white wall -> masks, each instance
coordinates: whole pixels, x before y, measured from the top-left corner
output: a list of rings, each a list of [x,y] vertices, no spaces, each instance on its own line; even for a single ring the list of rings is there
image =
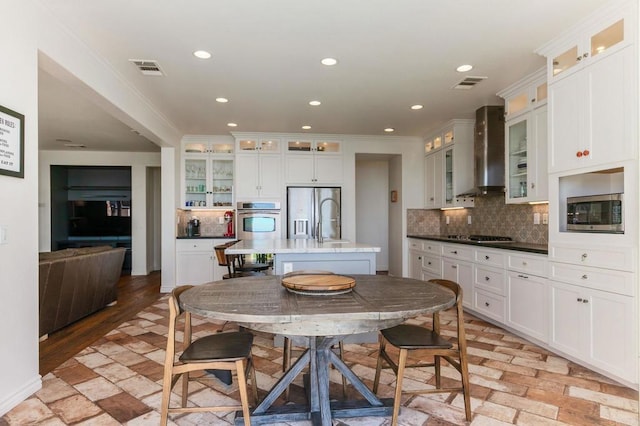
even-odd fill
[[[51,191],[50,170],[51,165],[125,166],[131,166],[132,194],[132,275],[145,275],[149,273],[147,261],[147,223],[147,167],[160,167],[160,153],[132,153],[88,151],[39,151],[39,170],[38,201],[40,222],[39,223],[39,251],[51,251],[51,212],[50,195]]]
[[[355,186],[355,154],[398,154],[402,158],[394,163],[392,175],[395,183],[400,186],[396,188],[399,194],[399,200],[391,211],[390,222],[394,224],[394,234],[390,234],[389,243],[389,252],[395,252],[394,257],[390,258],[389,269],[396,275],[408,275],[408,249],[405,243],[407,226],[405,213],[408,208],[422,208],[424,197],[423,161],[424,157],[422,139],[409,137],[361,136],[338,135],[335,137],[344,141],[343,149],[344,163],[344,182],[342,194],[343,212],[343,238],[355,240],[356,219]]]
[[[24,178],[17,178],[0,175],[0,225],[7,229],[7,244],[0,245],[0,290],[2,294],[3,306],[0,315],[0,413],[1,416],[41,387],[38,365],[38,232],[37,226],[38,144],[37,63],[37,29],[36,8],[33,0],[1,0],[2,24],[0,28],[0,39],[4,40],[0,70],[0,105],[25,115]]]
[[[403,253],[402,248],[404,245],[406,231],[403,233],[403,223],[406,230],[406,214],[403,205],[404,192],[402,174],[402,158],[397,155],[393,155],[389,161],[389,190],[397,190],[398,201],[394,203],[389,203],[389,234],[390,238],[389,245],[389,263],[388,274],[394,276],[403,276]],[[408,184],[414,186],[422,187],[422,170],[411,176]],[[390,237],[395,235],[395,239]]]
[[[361,160],[358,155],[356,159],[356,241],[381,247],[381,251],[376,254],[376,270],[381,271],[387,271],[389,267],[389,185],[389,163],[388,159],[380,160]]]

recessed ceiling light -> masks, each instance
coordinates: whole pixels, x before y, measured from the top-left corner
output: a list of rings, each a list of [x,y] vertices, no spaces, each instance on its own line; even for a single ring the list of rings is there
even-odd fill
[[[236,127],[239,125],[236,123],[231,122],[226,124],[228,125],[226,126],[231,127]]]
[[[416,105],[412,105],[411,108],[413,110],[419,110],[423,108],[423,105],[417,104]]]
[[[336,65],[338,61],[336,59],[328,57],[321,60],[321,62],[323,65],[330,66]]]
[[[207,59],[211,58],[212,54],[208,52],[203,50],[198,50],[193,52],[193,55],[198,58],[203,59]]]
[[[313,100],[309,102],[309,105],[314,106],[322,105],[321,104],[321,102],[317,100]]]
[[[301,129],[307,130],[311,129],[311,126],[307,125],[305,125],[301,127],[303,128]]]
[[[227,103],[228,101],[228,99],[223,97],[219,97],[215,99],[217,102],[222,103]]]
[[[461,65],[456,68],[456,71],[459,72],[467,72],[474,68],[473,67],[472,65],[464,64],[466,65]]]
[[[385,128],[384,131],[390,133],[390,132],[394,132],[395,130],[394,128],[388,127],[389,128]]]

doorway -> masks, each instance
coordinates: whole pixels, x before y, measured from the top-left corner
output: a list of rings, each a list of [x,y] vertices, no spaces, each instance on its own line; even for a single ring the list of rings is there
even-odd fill
[[[376,265],[378,271],[388,271],[390,275],[402,276],[402,211],[399,196],[401,185],[401,156],[397,154],[356,154],[356,182],[355,186],[356,200],[356,241],[381,247],[381,252],[376,255]],[[396,201],[391,202],[391,193],[392,189],[397,196]]]

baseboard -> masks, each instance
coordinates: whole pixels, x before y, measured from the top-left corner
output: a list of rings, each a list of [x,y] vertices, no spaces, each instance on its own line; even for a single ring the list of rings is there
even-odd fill
[[[31,381],[27,383],[21,388],[4,400],[0,401],[0,416],[2,416],[35,393],[42,388],[42,379],[40,375],[36,375]]]

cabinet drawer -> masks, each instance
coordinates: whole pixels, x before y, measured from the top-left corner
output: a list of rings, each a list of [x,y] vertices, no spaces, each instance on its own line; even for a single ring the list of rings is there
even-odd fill
[[[409,239],[409,249],[423,252],[436,255],[441,255],[442,251],[442,244],[434,241],[428,240],[413,239]]]
[[[506,253],[494,250],[482,249],[475,249],[475,263],[486,265],[504,268],[506,259]]]
[[[506,293],[505,289],[506,275],[504,269],[476,265],[474,269],[474,282],[475,286],[499,295],[504,296]]]
[[[213,252],[214,243],[213,240],[200,240],[195,239],[191,240],[176,240],[176,251],[182,252],[195,251],[209,251]],[[221,240],[220,244],[224,243]]]
[[[424,241],[423,244],[423,251],[427,253],[439,256],[442,254],[442,244],[434,241]]]
[[[633,286],[633,273],[614,270],[607,270],[596,268],[591,268],[582,266],[550,262],[549,267],[549,278],[554,280],[581,286],[614,293],[632,296],[634,295]]]
[[[472,247],[459,244],[443,244],[443,248],[442,255],[446,257],[451,258],[470,261],[473,260],[473,254],[474,250]]]
[[[423,246],[423,242],[422,240],[414,239],[410,239],[408,240],[409,248],[410,250],[421,251],[423,251],[422,246]]]
[[[570,263],[580,265],[632,271],[635,250],[630,247],[614,247],[582,248],[569,246],[555,245],[549,246],[549,259],[554,261]]]
[[[547,260],[546,256],[538,256],[515,254],[509,254],[507,260],[507,265],[508,269],[533,275],[544,277],[546,278],[547,274]]]
[[[505,297],[477,290],[474,293],[474,309],[479,312],[489,317],[504,323],[505,317]]]
[[[433,274],[440,276],[442,271],[442,264],[441,260],[439,256],[423,255],[422,258],[422,269]]]

